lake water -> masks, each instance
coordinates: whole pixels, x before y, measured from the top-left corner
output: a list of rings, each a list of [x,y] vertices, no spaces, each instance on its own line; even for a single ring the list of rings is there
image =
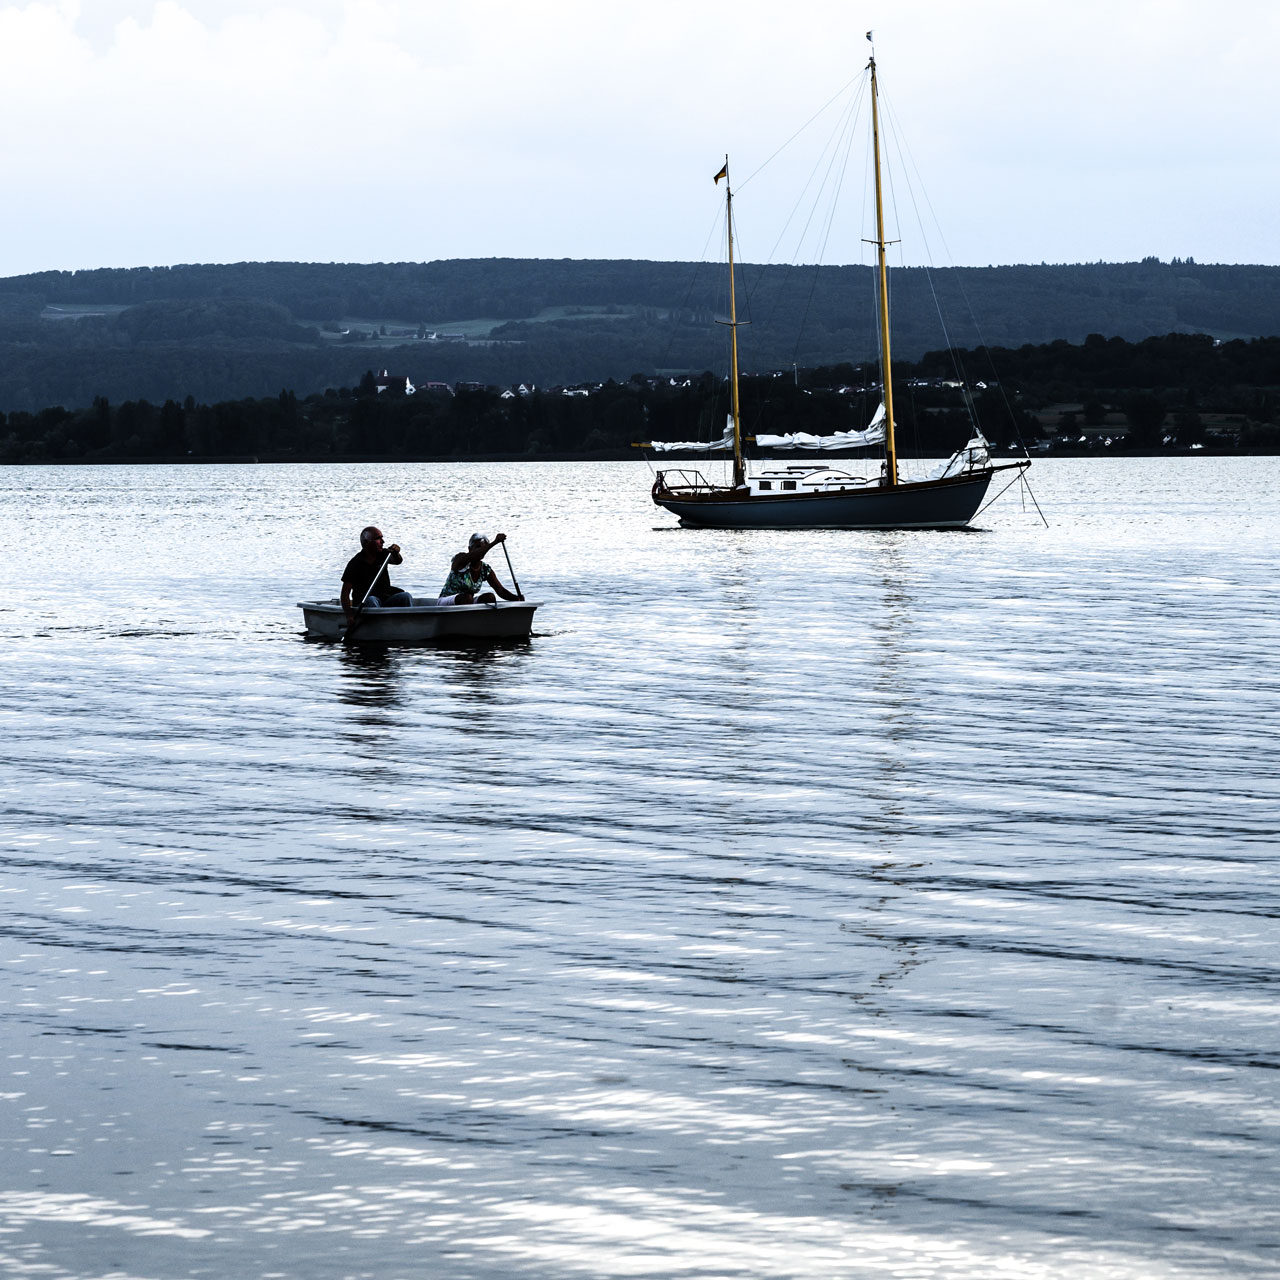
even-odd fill
[[[3,468],[0,523],[9,551],[0,595],[3,1043],[0,1065],[0,1271],[23,1280],[473,1277],[1228,1277],[1280,1275],[1277,935],[1280,807],[1280,459],[1046,460],[1029,473],[1050,527],[1012,489],[968,533],[686,532],[650,503],[644,464],[584,464]],[[348,648],[303,640],[297,600],[332,595],[359,528],[372,520],[405,549],[399,583],[434,592],[469,532],[503,529],[525,594],[544,601],[530,642],[485,648]]]

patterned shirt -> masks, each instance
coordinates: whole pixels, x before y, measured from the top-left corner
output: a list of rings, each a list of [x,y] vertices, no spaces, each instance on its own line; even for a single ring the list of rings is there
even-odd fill
[[[476,567],[469,560],[461,569],[451,571],[440,593],[442,597],[466,593],[475,594],[493,575],[492,569],[483,561]]]

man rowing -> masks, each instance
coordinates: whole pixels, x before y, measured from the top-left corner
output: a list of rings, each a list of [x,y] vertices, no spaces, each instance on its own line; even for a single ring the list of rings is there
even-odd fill
[[[384,538],[377,526],[368,526],[360,532],[360,551],[347,563],[342,576],[341,604],[349,626],[354,622],[357,609],[376,609],[382,607],[410,607],[413,603],[412,594],[392,585],[386,568],[387,564],[400,565],[403,561],[398,543],[384,548]]]
[[[524,601],[523,595],[509,591],[497,578],[492,568],[485,563],[484,556],[495,546],[505,541],[505,534],[500,532],[490,541],[481,534],[473,534],[469,540],[467,550],[456,554],[451,561],[451,570],[438,599],[439,605],[495,604],[495,593],[507,601]],[[492,591],[480,591],[486,585],[493,587]]]

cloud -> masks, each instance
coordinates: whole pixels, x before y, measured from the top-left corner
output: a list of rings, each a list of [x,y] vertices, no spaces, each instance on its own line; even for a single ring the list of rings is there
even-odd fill
[[[6,250],[0,273],[52,266],[208,261],[253,257],[378,260],[448,256],[695,257],[717,203],[707,180],[727,151],[745,177],[866,62],[865,23],[832,0],[813,0],[802,9],[753,0],[625,6],[561,0],[552,8],[495,0],[464,5],[399,0],[32,0],[0,5],[0,110],[23,127],[5,131],[0,153],[11,197],[0,216]],[[1278,148],[1270,129],[1280,97],[1268,60],[1280,34],[1280,12],[1250,0],[1221,0],[1211,27],[1191,0],[1081,1],[1069,9],[999,0],[899,0],[876,31],[886,99],[960,261],[1095,259],[1145,251],[1227,258],[1276,257],[1261,219],[1211,220],[1222,201],[1274,206]],[[754,182],[739,211],[755,245],[765,248],[785,218],[804,164],[783,159]],[[861,228],[840,224],[832,252],[859,260]]]

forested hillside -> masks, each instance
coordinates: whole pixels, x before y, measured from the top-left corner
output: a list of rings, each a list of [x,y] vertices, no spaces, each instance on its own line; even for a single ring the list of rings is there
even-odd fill
[[[632,373],[721,371],[725,363],[725,272],[713,263],[492,259],[388,264],[249,263],[40,273],[0,280],[0,411],[87,406],[94,398],[210,401],[275,395],[283,386],[301,395],[357,382],[367,367],[384,366],[420,383],[548,384],[628,378]],[[892,274],[895,353],[911,360],[943,345],[1016,347],[1059,340],[1080,343],[1090,332],[1134,340],[1171,333],[1207,333],[1223,339],[1280,334],[1280,267],[1213,266],[1149,259],[1139,263],[898,270]],[[865,267],[747,267],[740,296],[744,369],[758,371],[868,359],[875,352],[871,272]]]
[[[720,437],[730,402],[726,380],[708,373],[693,377],[641,376],[582,387],[535,390],[465,384],[427,388],[408,395],[404,382],[383,388],[370,369],[355,384],[302,398],[287,390],[272,396],[215,403],[97,399],[85,409],[0,412],[0,463],[246,457],[285,459],[600,456],[633,456],[631,444],[649,439],[707,441]],[[899,452],[904,456],[945,456],[968,440],[975,420],[997,449],[1084,452],[1275,452],[1280,450],[1280,338],[1218,342],[1206,336],[1172,335],[1133,343],[1095,336],[1078,345],[1061,343],[1005,349],[931,353],[918,362],[894,361]],[[775,376],[747,375],[741,380],[743,434],[862,429],[880,402],[877,367],[842,364]],[[1008,371],[998,384],[990,379],[993,366]]]

